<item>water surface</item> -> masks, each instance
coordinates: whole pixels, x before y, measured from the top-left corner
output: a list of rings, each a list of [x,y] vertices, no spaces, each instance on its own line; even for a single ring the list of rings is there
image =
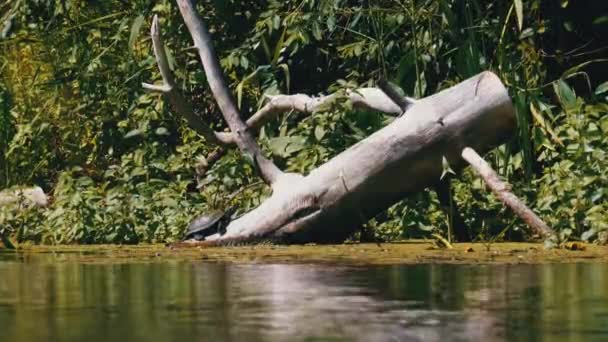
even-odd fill
[[[501,341],[608,341],[608,265],[603,263],[526,265],[435,265],[345,266],[313,264],[229,264],[182,260],[160,260],[152,262],[114,263],[87,262],[61,254],[48,255],[0,253],[0,333],[3,341],[213,341]]]

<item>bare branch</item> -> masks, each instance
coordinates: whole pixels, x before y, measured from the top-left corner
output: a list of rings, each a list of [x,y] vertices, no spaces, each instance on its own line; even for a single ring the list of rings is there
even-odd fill
[[[294,94],[292,95],[284,95],[266,96],[269,100],[264,106],[248,119],[246,123],[249,128],[255,131],[259,130],[263,125],[280,114],[286,112],[295,111],[310,114],[337,98],[337,94],[315,97],[304,94]],[[383,91],[377,88],[360,88],[353,90],[347,90],[348,99],[355,108],[363,109],[381,112],[393,116],[398,116],[403,112]],[[230,133],[217,133],[218,138],[225,143],[234,143],[234,136]]]
[[[163,79],[163,85],[155,85],[144,83],[142,85],[145,89],[162,93],[168,98],[176,112],[183,116],[187,121],[190,127],[206,138],[206,141],[211,143],[218,144],[219,142],[214,133],[207,123],[195,114],[192,106],[179,92],[176,88],[175,83],[169,65],[159,29],[158,17],[155,14],[151,28],[151,36],[156,59],[159,70]]]
[[[537,234],[546,238],[554,235],[554,231],[516,196],[510,191],[510,187],[507,183],[503,182],[487,162],[472,148],[467,147],[462,150],[462,156],[475,170],[484,180],[498,199],[508,206]]]
[[[271,161],[266,158],[257,144],[247,125],[242,121],[233,96],[227,85],[213,46],[210,35],[202,20],[197,13],[191,0],[177,0],[178,7],[186,25],[193,39],[195,47],[197,48],[210,88],[219,107],[232,132],[235,136],[235,141],[241,152],[249,156],[254,162],[259,169],[262,177],[266,183],[271,184],[282,174],[281,170]]]

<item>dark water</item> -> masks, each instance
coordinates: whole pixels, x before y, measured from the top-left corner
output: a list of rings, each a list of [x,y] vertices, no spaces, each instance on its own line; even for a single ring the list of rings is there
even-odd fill
[[[355,267],[321,265],[213,264],[189,261],[162,261],[151,263],[111,264],[85,263],[66,257],[22,256],[14,254],[0,254],[0,341],[308,341],[458,341],[540,340],[551,341],[608,341],[608,264],[525,265],[493,266],[418,265]]]

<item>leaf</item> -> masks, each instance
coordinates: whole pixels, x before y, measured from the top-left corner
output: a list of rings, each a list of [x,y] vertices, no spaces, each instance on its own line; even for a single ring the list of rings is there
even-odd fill
[[[155,134],[159,136],[166,136],[170,135],[170,134],[167,128],[163,127],[159,127],[155,130]]]
[[[264,69],[265,67],[264,66],[260,66],[250,74],[247,76],[240,82],[239,83],[236,88],[237,98],[237,104],[238,108],[241,108],[243,93],[244,86],[253,78],[256,76],[259,71]]]
[[[281,18],[279,16],[275,15],[276,16],[273,16],[272,26],[274,29],[278,29],[281,25]]]
[[[142,135],[144,133],[143,130],[139,129],[134,129],[125,134],[124,138],[126,138],[126,139]]]
[[[245,57],[247,56],[241,55],[240,60],[240,65],[245,69],[247,69],[249,65],[249,60]]]
[[[318,125],[319,126],[316,126],[314,131],[315,137],[318,140],[316,141],[321,141],[325,135],[326,131],[325,130],[322,126]]]
[[[165,43],[164,45],[163,43],[165,51],[170,70],[174,71],[175,62],[175,58],[170,50]]]
[[[595,93],[597,95],[599,95],[608,91],[608,81],[605,82],[601,84],[596,88]]]
[[[139,35],[139,32],[144,21],[144,17],[143,15],[139,15],[139,16],[135,18],[131,27],[130,37],[129,40],[128,45],[130,53],[133,54],[133,50],[135,42]]]
[[[303,149],[306,147],[306,138],[302,136],[286,136],[282,137],[277,137],[269,140],[269,146],[273,153],[284,158],[289,157],[290,155]]]
[[[273,66],[277,64],[283,50],[283,46],[289,45],[285,43],[286,35],[287,31],[287,27],[285,27],[275,46],[274,51],[274,53],[271,61],[270,61]]]
[[[290,72],[288,64],[284,63],[282,63],[277,66],[284,70],[285,75],[286,87],[287,93],[291,92],[290,91]]]
[[[319,23],[315,21],[312,26],[312,33],[314,38],[319,41],[322,40],[322,35]]]
[[[560,102],[565,109],[569,109],[573,108],[576,104],[576,96],[574,92],[568,85],[566,82],[561,79],[553,83],[554,89],[558,97]]]
[[[287,157],[285,151],[287,146],[289,142],[290,137],[277,137],[275,138],[269,139],[268,144],[273,154],[283,157]]]
[[[514,4],[517,18],[518,26],[518,27],[520,31],[522,30],[523,22],[523,8],[522,1],[520,0],[514,0]]]
[[[552,128],[550,124],[547,123],[544,119],[542,115],[536,108],[533,103],[530,103],[530,111],[532,115],[532,117],[541,128],[548,133],[553,141],[558,144],[562,146],[564,146],[563,142],[561,140]]]
[[[332,15],[327,18],[327,25],[329,32],[333,32],[335,28],[336,24],[336,17]]]
[[[597,59],[589,60],[574,66],[568,69],[562,74],[561,78],[564,79],[569,78],[580,72],[581,69],[591,64],[598,63],[604,63],[608,62],[608,59],[604,58],[599,58]],[[587,77],[586,73],[581,73],[584,74],[582,75]],[[590,92],[591,90],[591,86],[589,86]]]
[[[443,170],[441,176],[440,175],[440,180],[441,180],[449,173],[454,175],[456,174],[451,168],[448,161],[444,155],[442,158],[442,166]]]
[[[302,150],[307,146],[306,142],[306,138],[301,136],[293,136],[295,137],[291,137],[291,139],[288,145],[287,144],[286,152],[290,155],[294,153],[298,152]]]
[[[603,16],[596,18],[593,20],[593,24],[595,25],[599,25],[608,23],[608,16]]]

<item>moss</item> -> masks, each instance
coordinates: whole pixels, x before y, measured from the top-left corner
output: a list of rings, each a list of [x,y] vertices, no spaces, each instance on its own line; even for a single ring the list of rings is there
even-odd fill
[[[26,256],[31,255],[48,256],[48,262],[120,263],[176,261],[230,262],[241,263],[334,263],[358,265],[379,264],[406,264],[429,263],[470,264],[556,263],[587,262],[608,262],[608,246],[586,245],[584,250],[553,249],[547,250],[539,243],[498,243],[490,245],[478,243],[468,244],[454,244],[452,249],[435,249],[432,243],[424,241],[409,241],[400,243],[285,246],[267,245],[219,248],[173,248],[162,245],[119,246],[113,245],[35,246],[20,247],[18,253]]]

